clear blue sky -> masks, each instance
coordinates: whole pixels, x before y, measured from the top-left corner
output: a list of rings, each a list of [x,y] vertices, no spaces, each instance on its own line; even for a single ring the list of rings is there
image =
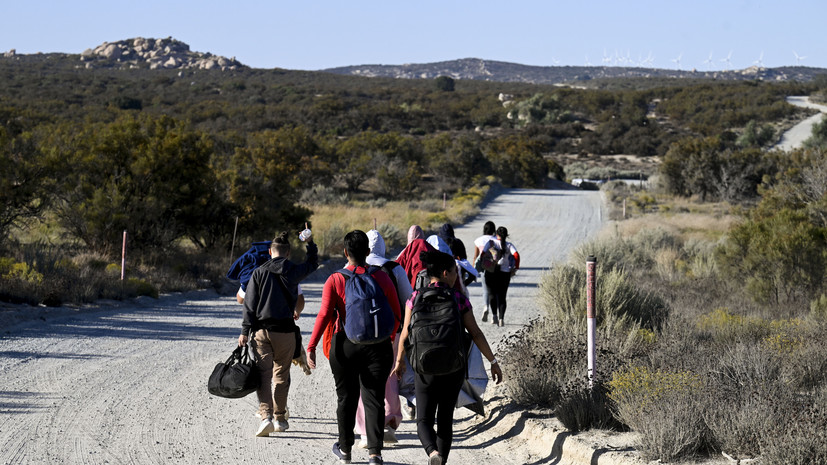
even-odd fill
[[[189,44],[191,50],[233,57],[250,67],[313,70],[349,65],[423,63],[471,57],[532,65],[598,65],[636,64],[651,57],[651,67],[676,68],[680,56],[680,69],[743,69],[761,61],[766,68],[796,64],[796,52],[800,65],[827,68],[827,0],[716,0],[617,0],[593,1],[515,0],[503,2],[434,0],[392,1],[271,0],[267,1],[149,0],[123,2],[112,0],[0,0],[0,51],[15,49],[19,53],[54,52],[79,53],[102,43],[137,37],[161,38],[170,36]]]

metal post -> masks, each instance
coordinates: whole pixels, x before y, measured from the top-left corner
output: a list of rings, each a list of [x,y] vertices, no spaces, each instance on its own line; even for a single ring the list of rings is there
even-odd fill
[[[122,252],[121,275],[121,281],[123,281],[125,277],[125,262],[126,250],[127,232],[125,229],[123,232]]]
[[[587,342],[588,371],[589,388],[592,388],[595,370],[595,356],[596,352],[595,347],[596,322],[595,317],[595,298],[596,276],[596,266],[597,260],[594,256],[590,255],[587,259],[586,263],[587,267]]]
[[[447,201],[447,193],[443,193],[443,210],[446,209]]]
[[[626,198],[624,198],[623,201],[623,219],[626,219]]]

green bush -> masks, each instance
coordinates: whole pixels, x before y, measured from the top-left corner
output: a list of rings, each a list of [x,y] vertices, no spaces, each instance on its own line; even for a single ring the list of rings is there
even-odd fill
[[[147,296],[152,297],[157,299],[159,296],[158,290],[150,283],[142,279],[131,277],[127,279],[127,284],[131,291],[132,291],[138,296]]]

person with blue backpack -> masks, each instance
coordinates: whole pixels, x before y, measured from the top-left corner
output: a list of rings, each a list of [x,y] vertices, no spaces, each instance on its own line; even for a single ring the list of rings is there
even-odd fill
[[[344,237],[344,252],[348,262],[346,266],[328,278],[323,288],[321,305],[307,347],[308,364],[312,369],[316,369],[316,347],[324,336],[323,348],[329,360],[337,395],[337,409],[338,441],[333,444],[332,451],[341,463],[350,463],[355,437],[354,429],[360,392],[365,408],[365,426],[368,440],[369,464],[383,464],[382,455],[384,420],[384,395],[386,382],[391,372],[394,357],[392,340],[396,334],[401,316],[397,292],[390,277],[380,267],[368,266],[366,260],[370,251],[368,238],[365,232],[355,229]]]
[[[430,281],[428,286],[414,290],[406,305],[403,326],[399,344],[400,348],[393,371],[400,380],[406,370],[406,356],[416,374],[415,385],[417,403],[416,418],[418,436],[427,455],[429,465],[441,465],[447,462],[453,435],[453,416],[458,396],[466,375],[467,360],[465,341],[469,336],[490,363],[492,379],[498,384],[502,381],[502,372],[492,350],[475,320],[470,302],[454,285],[458,278],[458,269],[455,259],[450,255],[437,251],[425,251],[420,254],[421,261],[425,264]]]

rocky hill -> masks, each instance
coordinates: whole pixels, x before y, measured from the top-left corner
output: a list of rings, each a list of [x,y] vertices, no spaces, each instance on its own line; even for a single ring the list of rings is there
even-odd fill
[[[734,80],[797,81],[805,82],[812,80],[817,76],[827,74],[827,69],[798,66],[794,67],[765,68],[752,67],[741,70],[721,71],[677,70],[635,67],[593,66],[533,66],[474,58],[431,63],[394,65],[364,65],[333,68],[322,70],[329,73],[361,76],[419,79],[431,79],[440,76],[447,76],[457,79],[464,79],[506,82],[522,82],[538,84],[556,84],[601,79],[624,78],[680,78]]]
[[[105,42],[97,47],[85,50],[79,57],[85,68],[97,68],[136,69],[143,68],[154,69],[209,69],[232,70],[247,67],[234,58],[228,58],[207,53],[191,51],[189,45],[170,37],[163,39],[143,38],[139,37],[115,42]],[[19,55],[13,50],[3,53],[3,58],[12,59],[30,58],[30,55]],[[51,54],[47,56],[71,58],[78,56],[71,54]]]

